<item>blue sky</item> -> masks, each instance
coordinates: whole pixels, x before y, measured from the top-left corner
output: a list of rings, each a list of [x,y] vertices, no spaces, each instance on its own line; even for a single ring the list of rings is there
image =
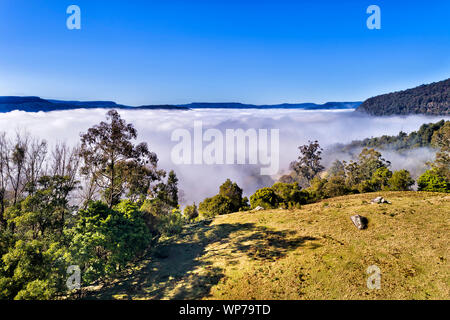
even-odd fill
[[[264,1],[218,1],[210,0],[206,1],[22,0],[0,0],[0,95],[36,95],[46,98],[88,100],[112,100],[129,105],[198,102],[202,101],[227,102],[235,101],[259,104],[293,102],[314,102],[363,100],[374,95],[450,78],[450,0],[424,1]],[[66,25],[66,8],[74,3],[81,8],[81,30],[67,30]],[[381,30],[369,30],[366,26],[366,7],[376,3],[381,9]]]

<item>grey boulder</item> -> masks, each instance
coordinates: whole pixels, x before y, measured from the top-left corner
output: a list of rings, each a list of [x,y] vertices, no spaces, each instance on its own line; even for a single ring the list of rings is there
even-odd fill
[[[365,229],[367,228],[368,222],[367,218],[364,217],[359,215],[354,215],[350,217],[350,218],[355,226],[360,230]]]
[[[255,207],[252,211],[259,211],[264,210],[266,209],[260,206]]]
[[[387,200],[380,196],[378,197],[377,197],[371,200],[371,203],[374,204],[383,204],[381,203],[391,204],[391,202]]]

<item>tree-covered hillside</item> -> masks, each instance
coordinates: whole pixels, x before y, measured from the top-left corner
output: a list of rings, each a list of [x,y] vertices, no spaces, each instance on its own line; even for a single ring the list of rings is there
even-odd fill
[[[385,149],[399,151],[423,147],[430,147],[437,148],[433,140],[433,135],[441,129],[442,127],[450,125],[450,121],[441,120],[440,122],[434,123],[423,124],[419,129],[408,134],[401,131],[398,135],[394,136],[385,135],[378,137],[372,137],[361,140],[357,140],[345,145],[340,145],[336,148],[331,148],[335,151],[342,151],[347,152],[355,149],[367,147],[368,148]]]
[[[356,110],[364,112],[369,114],[378,116],[400,114],[417,114],[440,115],[450,115],[450,78],[446,80],[416,87],[411,89],[377,96],[368,99],[361,104]]]

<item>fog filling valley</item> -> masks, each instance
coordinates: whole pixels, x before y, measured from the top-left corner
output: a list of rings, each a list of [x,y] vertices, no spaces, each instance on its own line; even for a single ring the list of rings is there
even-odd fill
[[[317,140],[324,149],[323,162],[327,167],[336,159],[347,160],[352,156],[348,154],[327,152],[327,148],[337,143],[347,143],[356,140],[384,135],[397,135],[400,131],[409,132],[418,130],[423,123],[436,122],[446,117],[434,117],[417,115],[385,117],[373,117],[347,110],[343,111],[316,111],[277,109],[260,110],[256,109],[195,109],[186,111],[176,110],[118,110],[122,117],[128,122],[133,124],[139,132],[137,142],[146,141],[151,149],[159,156],[159,167],[167,170],[174,169],[179,179],[179,187],[182,191],[182,205],[195,201],[197,204],[205,198],[217,194],[220,186],[227,178],[237,182],[246,196],[250,196],[258,188],[271,185],[277,178],[288,171],[289,163],[299,157],[298,146],[305,144],[310,140]],[[260,166],[247,164],[240,165],[174,164],[171,158],[171,151],[178,142],[172,141],[171,136],[174,130],[183,128],[193,132],[194,121],[202,121],[203,132],[211,127],[217,129],[225,135],[225,129],[279,129],[279,173],[273,176],[260,175]],[[19,111],[0,114],[0,129],[12,137],[18,131],[27,132],[33,136],[47,140],[50,147],[57,142],[65,142],[72,146],[79,143],[80,134],[101,121],[105,121],[106,109],[81,109],[77,110],[30,113]],[[401,153],[390,151],[381,151],[383,157],[392,163],[391,170],[403,168],[411,171],[414,178],[425,170],[425,162],[434,159],[434,151],[426,148],[420,148]],[[204,141],[203,148],[210,143]]]

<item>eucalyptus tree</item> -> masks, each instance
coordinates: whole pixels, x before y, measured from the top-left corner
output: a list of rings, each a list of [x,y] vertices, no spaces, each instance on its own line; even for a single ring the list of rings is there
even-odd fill
[[[158,170],[157,166],[158,160],[157,155],[149,150],[147,143],[134,144],[133,142],[137,137],[137,131],[132,124],[127,123],[119,114],[116,110],[110,110],[107,114],[107,122],[103,121],[89,129],[86,133],[81,134],[81,142],[80,153],[83,163],[81,169],[81,173],[86,176],[90,176],[92,180],[100,189],[104,200],[110,208],[118,203],[125,193],[130,198],[145,197],[149,191],[152,182],[160,180],[164,174],[164,170]]]

